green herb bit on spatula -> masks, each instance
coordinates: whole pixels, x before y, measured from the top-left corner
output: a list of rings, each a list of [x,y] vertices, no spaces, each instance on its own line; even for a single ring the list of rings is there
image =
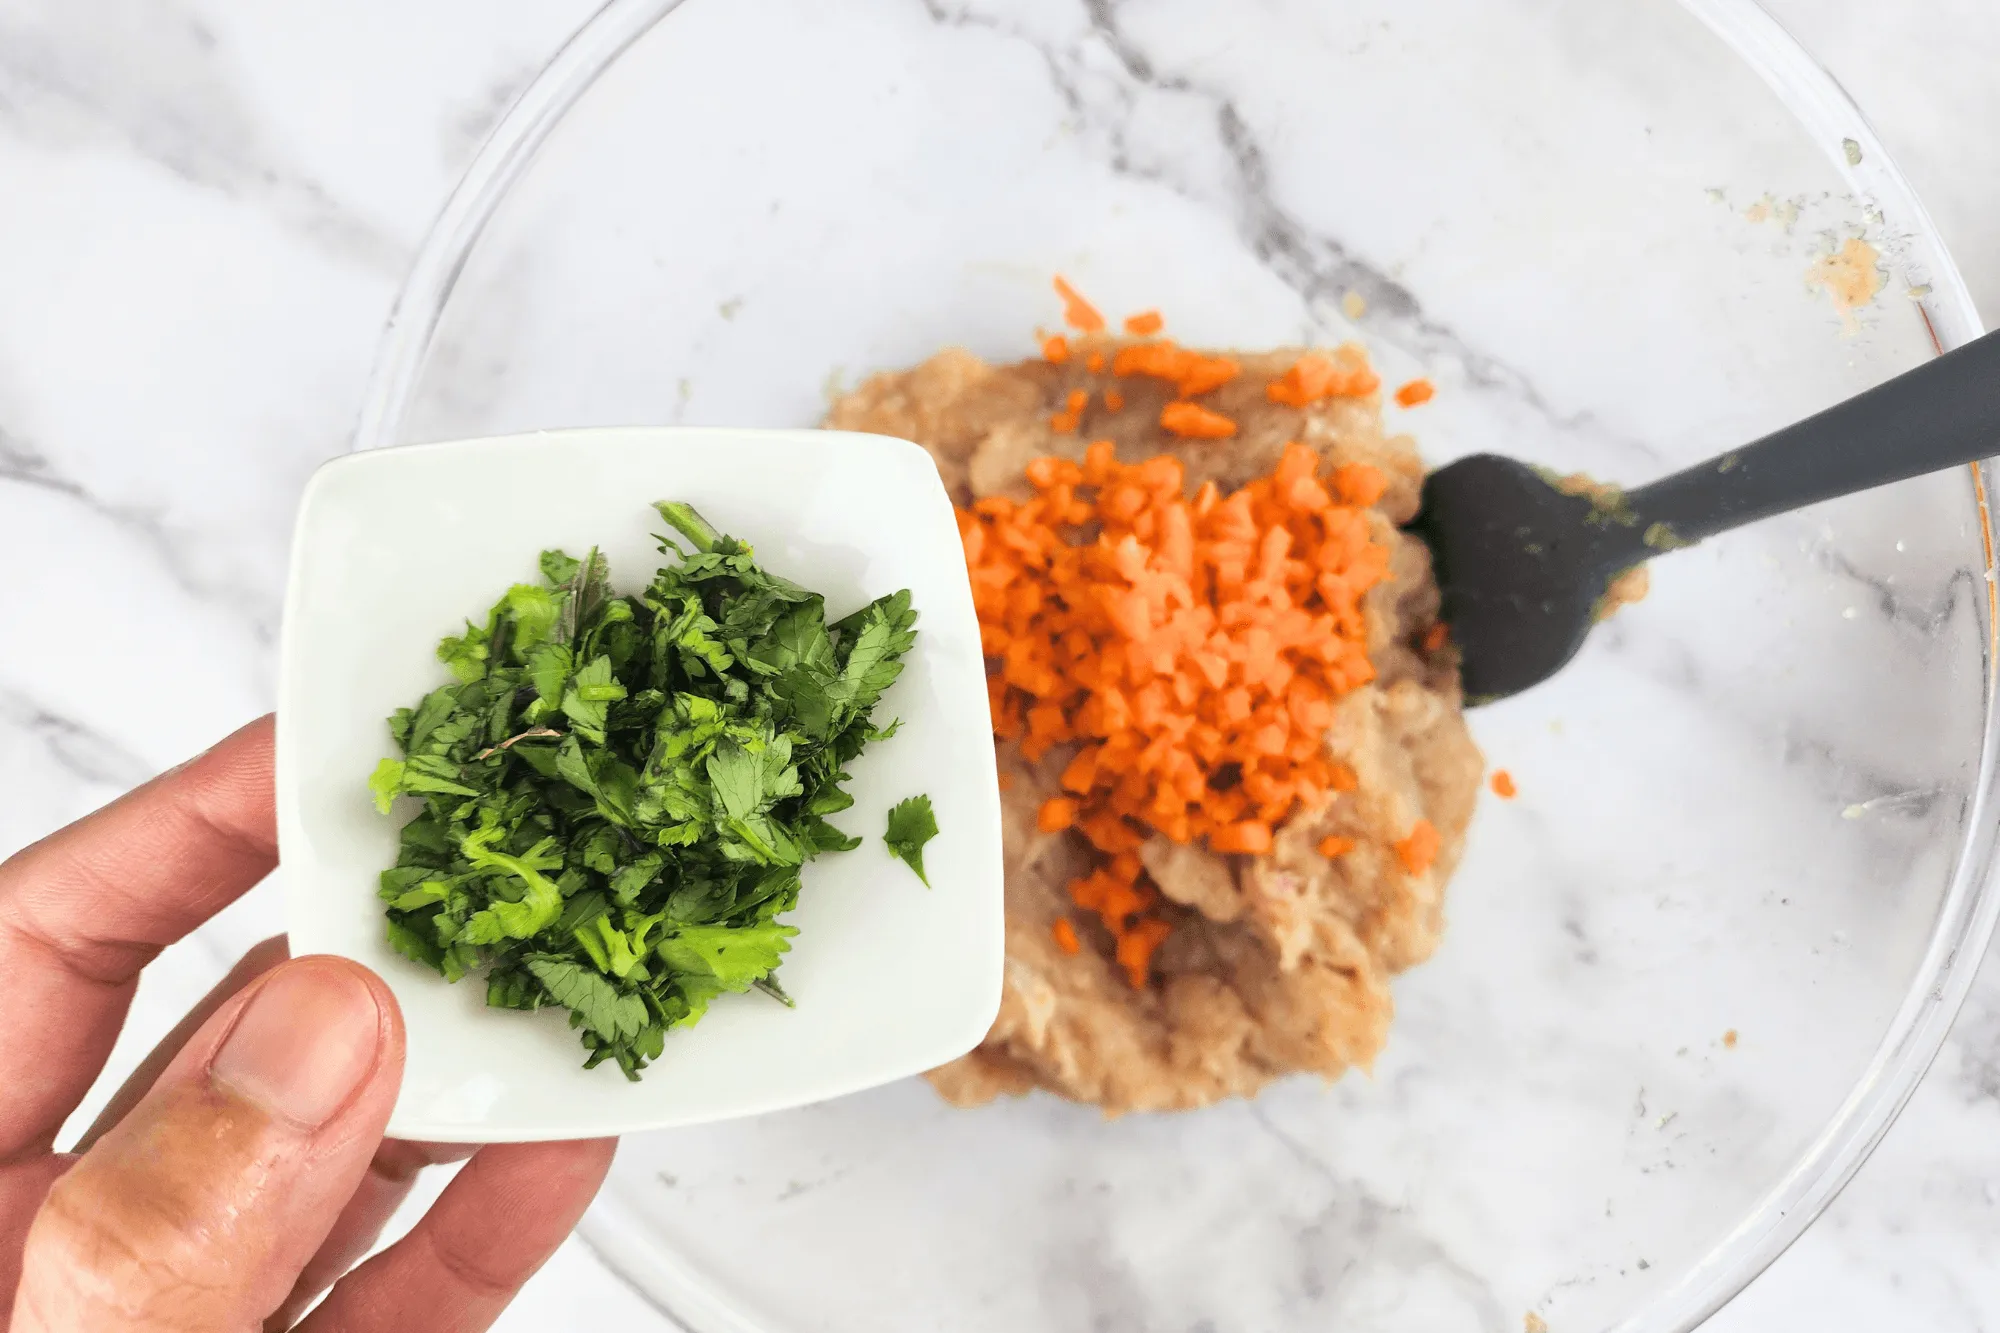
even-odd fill
[[[797,904],[803,863],[860,845],[827,819],[852,805],[845,766],[896,727],[876,728],[871,714],[917,639],[908,590],[892,593],[829,625],[822,597],[760,567],[750,546],[719,532],[685,503],[656,506],[687,547],[662,536],[669,562],[637,596],[614,594],[603,557],[543,553],[544,583],[511,587],[484,617],[437,648],[456,679],[388,719],[401,759],[383,759],[370,784],[384,813],[399,794],[420,798],[424,808],[403,827],[397,864],[380,876],[390,944],[453,982],[483,969],[489,1006],[517,1009],[563,1006],[588,1051],[587,1068],[612,1059],[635,1081],[671,1028],[698,1021],[715,995],[758,987],[790,1003],[773,976],[796,931],[776,919]]]

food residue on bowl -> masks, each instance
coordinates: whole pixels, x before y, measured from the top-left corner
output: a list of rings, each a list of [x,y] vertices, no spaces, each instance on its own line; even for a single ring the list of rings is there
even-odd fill
[[[1846,330],[1851,333],[1859,328],[1854,312],[1873,301],[1883,288],[1885,280],[1877,248],[1861,237],[1849,237],[1835,250],[1816,259],[1807,272],[1808,281],[1825,289],[1829,294]]]
[[[1604,594],[1593,607],[1593,620],[1600,623],[1609,620],[1625,607],[1642,601],[1650,593],[1650,568],[1643,564],[1629,568],[1613,578],[1607,586]]]
[[[1057,280],[1070,333],[1045,338],[1041,357],[1001,366],[952,348],[907,371],[876,375],[831,408],[828,426],[903,436],[929,449],[957,505],[984,640],[1005,819],[1008,960],[1000,1015],[979,1049],[930,1075],[947,1099],[966,1105],[1039,1087],[1116,1112],[1199,1107],[1300,1070],[1331,1077],[1372,1060],[1387,1039],[1393,974],[1428,957],[1440,937],[1444,886],[1457,863],[1485,767],[1464,723],[1455,649],[1442,629],[1427,549],[1400,529],[1417,507],[1422,468],[1409,437],[1383,435],[1380,382],[1360,347],[1225,352],[1190,349],[1164,336],[1156,311],[1133,318],[1122,338],[1074,287]]]

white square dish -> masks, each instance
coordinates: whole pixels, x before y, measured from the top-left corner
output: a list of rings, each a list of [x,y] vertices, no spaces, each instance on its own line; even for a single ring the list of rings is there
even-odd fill
[[[277,750],[277,814],[292,952],[352,957],[383,975],[401,1003],[409,1034],[408,1065],[390,1134],[431,1141],[490,1142],[601,1136],[747,1115],[818,1101],[911,1075],[958,1056],[979,1042],[998,1009],[1003,954],[1000,814],[979,632],[950,501],[927,454],[902,439],[824,431],[634,428],[562,431],[373,451],[331,461],[308,482],[295,530],[281,647]],[[659,565],[657,500],[688,500],[721,530],[753,544],[765,567],[825,595],[830,620],[888,591],[911,589],[919,638],[877,715],[903,725],[850,766],[855,805],[834,820],[863,845],[809,863],[798,908],[784,919],[800,929],[780,973],[796,1009],[757,993],[721,996],[697,1025],[668,1032],[664,1054],[633,1084],[608,1063],[590,1071],[562,1012],[488,1010],[479,974],[451,984],[388,947],[376,878],[395,861],[398,832],[416,808],[405,798],[388,818],[376,813],[367,781],[379,758],[397,753],[384,719],[450,678],[433,653],[438,640],[480,614],[512,583],[533,579],[541,550],[604,551],[615,591],[641,588]],[[924,850],[930,890],[882,844],[888,807],[919,792],[932,797],[940,832]]]

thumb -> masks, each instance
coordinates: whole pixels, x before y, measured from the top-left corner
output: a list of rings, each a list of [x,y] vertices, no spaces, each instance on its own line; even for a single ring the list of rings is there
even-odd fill
[[[134,1109],[91,1147],[52,1189],[25,1239],[13,1333],[137,1333],[255,1327],[278,1308],[359,1183],[380,1140],[400,1081],[405,1046],[400,1014],[384,983],[356,963],[310,956],[275,968],[207,1021]]]

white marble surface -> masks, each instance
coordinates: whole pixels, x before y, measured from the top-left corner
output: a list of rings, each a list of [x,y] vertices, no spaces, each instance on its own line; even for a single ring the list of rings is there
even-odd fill
[[[0,0],[0,552],[13,579],[0,670],[0,850],[18,846],[182,756],[266,705],[283,558],[298,484],[317,462],[343,448],[382,318],[417,238],[487,124],[590,5],[572,0],[364,0],[307,10],[219,0]],[[2000,1321],[2000,966],[1991,962],[1936,1068],[1881,1150],[1823,1221],[1711,1326],[1722,1329],[1923,1327],[1969,1333]],[[1989,220],[2000,213],[2000,150],[1982,130],[2000,115],[1988,73],[2000,59],[2000,16],[1976,0],[1928,0],[1901,7],[1793,0],[1773,7],[1861,99],[1933,208],[1989,316],[2000,316],[2000,251]],[[669,1327],[572,1244],[501,1325],[508,1328]],[[216,965],[194,945],[178,952],[146,988],[121,1060],[136,1058]],[[235,908],[220,939],[248,941],[276,927],[269,894]],[[66,645],[94,637],[103,651],[78,655]]]

